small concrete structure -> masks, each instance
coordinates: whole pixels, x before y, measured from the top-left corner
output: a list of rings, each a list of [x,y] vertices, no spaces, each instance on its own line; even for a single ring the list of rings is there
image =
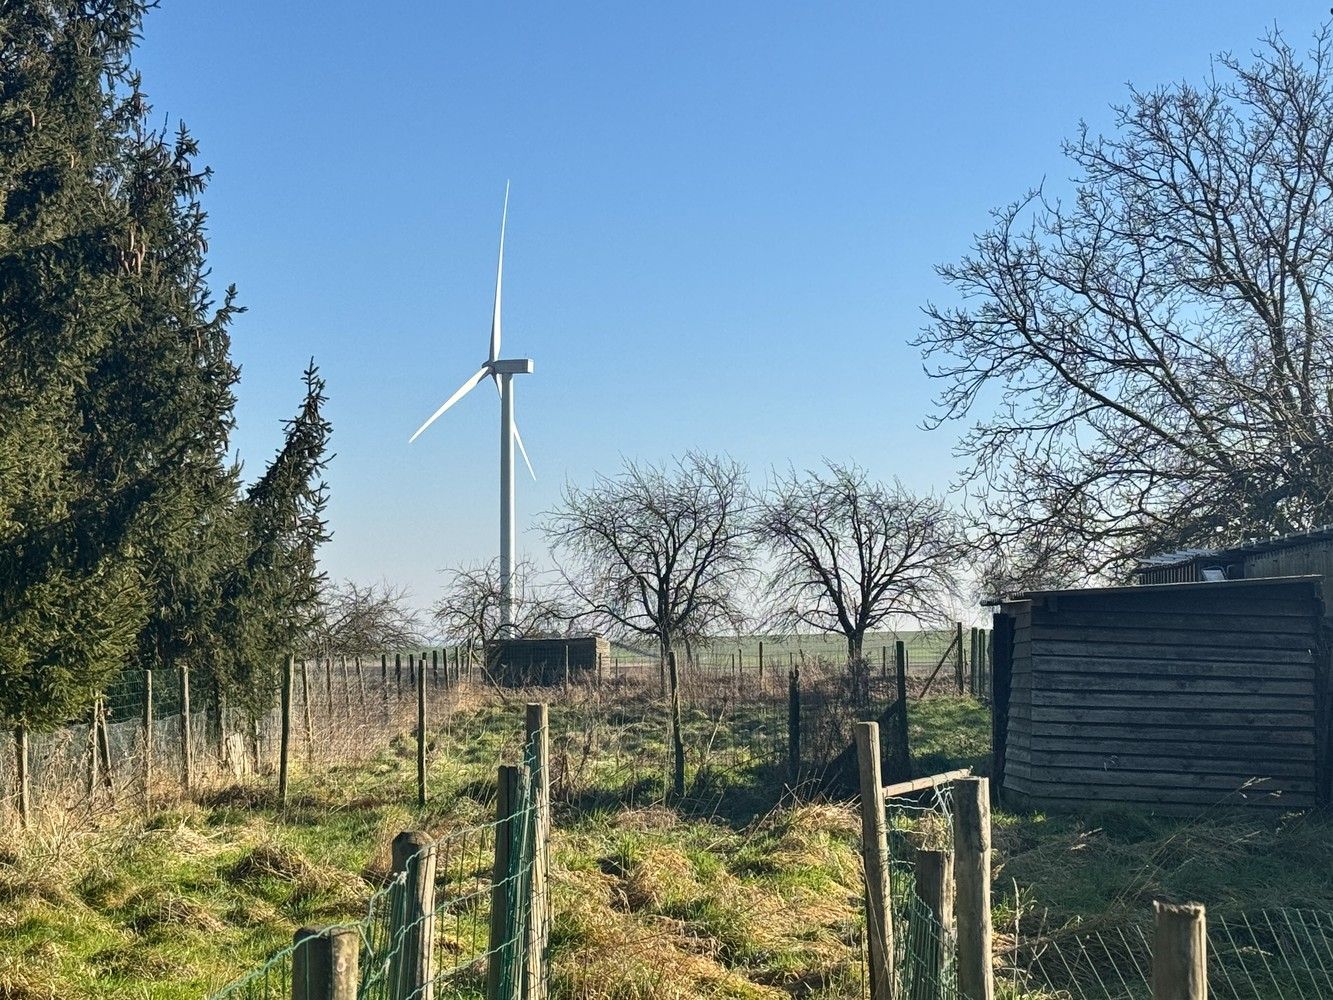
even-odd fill
[[[589,676],[596,677],[598,670],[610,663],[610,642],[602,635],[565,638],[521,638],[492,640],[486,643],[484,653],[488,672],[495,683],[513,687],[555,685]]]

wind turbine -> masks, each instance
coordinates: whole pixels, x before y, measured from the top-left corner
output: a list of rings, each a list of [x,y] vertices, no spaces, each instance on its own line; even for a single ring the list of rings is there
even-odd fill
[[[509,187],[507,182],[502,217],[489,356],[480,369],[459,387],[416,431],[409,440],[409,445],[444,413],[488,376],[494,381],[500,397],[500,537],[501,633],[507,632],[512,623],[515,533],[514,518],[514,445],[517,445],[530,474],[536,478],[514,419],[514,391],[512,381],[514,375],[533,373],[534,367],[532,359],[501,359],[501,314],[504,243]]]

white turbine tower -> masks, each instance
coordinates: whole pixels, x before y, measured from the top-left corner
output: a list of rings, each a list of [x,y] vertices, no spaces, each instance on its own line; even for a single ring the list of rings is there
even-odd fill
[[[514,516],[514,444],[516,443],[530,474],[536,478],[514,419],[513,375],[533,373],[533,361],[529,359],[501,359],[499,355],[501,344],[501,312],[504,239],[509,188],[507,183],[502,218],[489,357],[479,370],[459,387],[409,439],[410,444],[452,406],[488,376],[494,381],[501,400],[500,439],[500,543],[501,631],[506,633],[512,624],[515,533]]]

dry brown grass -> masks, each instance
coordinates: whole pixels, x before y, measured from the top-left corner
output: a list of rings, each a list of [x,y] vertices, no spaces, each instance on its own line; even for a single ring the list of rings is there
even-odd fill
[[[857,995],[848,982],[860,958],[853,944],[859,919],[860,875],[854,844],[859,828],[854,814],[842,807],[814,805],[778,811],[739,831],[722,824],[687,820],[663,807],[622,809],[599,823],[555,833],[553,879],[556,904],[554,979],[563,995],[584,1000],[675,1000],[688,997],[753,998]]]

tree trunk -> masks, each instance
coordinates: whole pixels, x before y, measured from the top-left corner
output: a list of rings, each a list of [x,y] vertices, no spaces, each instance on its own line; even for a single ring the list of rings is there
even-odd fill
[[[848,650],[848,673],[851,684],[851,695],[855,704],[864,705],[869,702],[869,672],[863,656],[864,629],[847,634]]]
[[[665,697],[667,693],[667,662],[671,647],[669,636],[661,635],[659,638],[659,651],[660,655],[659,664],[659,670],[660,692],[661,696]]]

